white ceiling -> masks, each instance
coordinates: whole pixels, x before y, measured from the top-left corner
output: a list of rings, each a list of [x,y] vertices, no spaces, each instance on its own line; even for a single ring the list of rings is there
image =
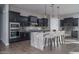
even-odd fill
[[[51,7],[50,6],[52,5],[48,4],[47,5],[47,10],[46,8],[48,16],[50,13],[57,13],[57,6],[59,6],[60,7],[59,12],[60,15],[62,15],[74,13],[79,13],[79,4],[55,4],[54,7],[54,12],[51,11]],[[45,12],[45,4],[16,4],[14,5],[9,5],[11,6],[21,8],[27,10],[31,12],[34,12],[40,14],[44,14]]]

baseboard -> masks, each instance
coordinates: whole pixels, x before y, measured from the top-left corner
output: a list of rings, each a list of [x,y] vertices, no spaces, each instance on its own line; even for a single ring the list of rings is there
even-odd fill
[[[9,46],[9,43],[6,43],[5,46]]]
[[[4,43],[1,39],[0,41],[1,43],[6,46],[9,46],[9,43]]]

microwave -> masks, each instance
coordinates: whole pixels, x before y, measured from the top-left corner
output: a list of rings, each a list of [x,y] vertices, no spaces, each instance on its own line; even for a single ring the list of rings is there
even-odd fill
[[[14,22],[10,22],[10,28],[17,28],[15,29],[20,28],[20,23]]]

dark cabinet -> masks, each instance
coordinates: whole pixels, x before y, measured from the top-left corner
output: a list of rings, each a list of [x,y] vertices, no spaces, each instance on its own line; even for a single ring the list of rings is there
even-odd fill
[[[23,40],[30,40],[30,32],[21,32],[20,34],[20,38]]]
[[[17,42],[26,40],[30,40],[30,33],[28,32],[20,32],[20,38],[9,39],[9,43]]]
[[[35,16],[28,16],[28,20],[30,24],[30,25],[35,24],[35,26],[39,24],[37,22],[38,18]]]
[[[78,18],[74,18],[73,22],[73,26],[78,26]]]
[[[78,38],[78,31],[72,31],[71,34],[72,38]]]
[[[17,22],[18,18],[19,20],[20,13],[19,12],[9,11],[9,22]]]
[[[29,26],[30,25],[28,19],[28,17],[24,16],[20,16],[18,21],[20,22],[20,26]]]
[[[46,18],[42,18],[43,22],[43,26],[48,26],[48,19]]]
[[[41,18],[43,19],[38,19],[38,22],[39,26],[48,26],[48,19],[46,18]]]
[[[60,20],[60,27],[63,27],[64,25],[64,20]]]
[[[43,26],[43,20],[42,19],[38,19],[38,26]]]
[[[64,20],[60,20],[60,24],[61,28],[63,26],[78,26],[78,18],[74,18],[70,17],[72,18],[64,18]]]
[[[69,18],[64,18],[64,26],[73,26],[73,18],[71,17]]]

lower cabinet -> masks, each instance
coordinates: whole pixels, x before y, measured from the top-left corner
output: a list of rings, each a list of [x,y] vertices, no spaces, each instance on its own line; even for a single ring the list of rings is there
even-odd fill
[[[9,43],[12,43],[20,41],[20,38],[11,38],[13,39],[9,39]]]
[[[71,34],[72,38],[78,38],[78,31],[72,31]]]
[[[20,32],[20,37],[18,38],[9,39],[9,41],[10,43],[22,41],[26,40],[30,40],[30,32]]]
[[[20,35],[20,39],[25,40],[30,40],[30,32],[21,32]]]

